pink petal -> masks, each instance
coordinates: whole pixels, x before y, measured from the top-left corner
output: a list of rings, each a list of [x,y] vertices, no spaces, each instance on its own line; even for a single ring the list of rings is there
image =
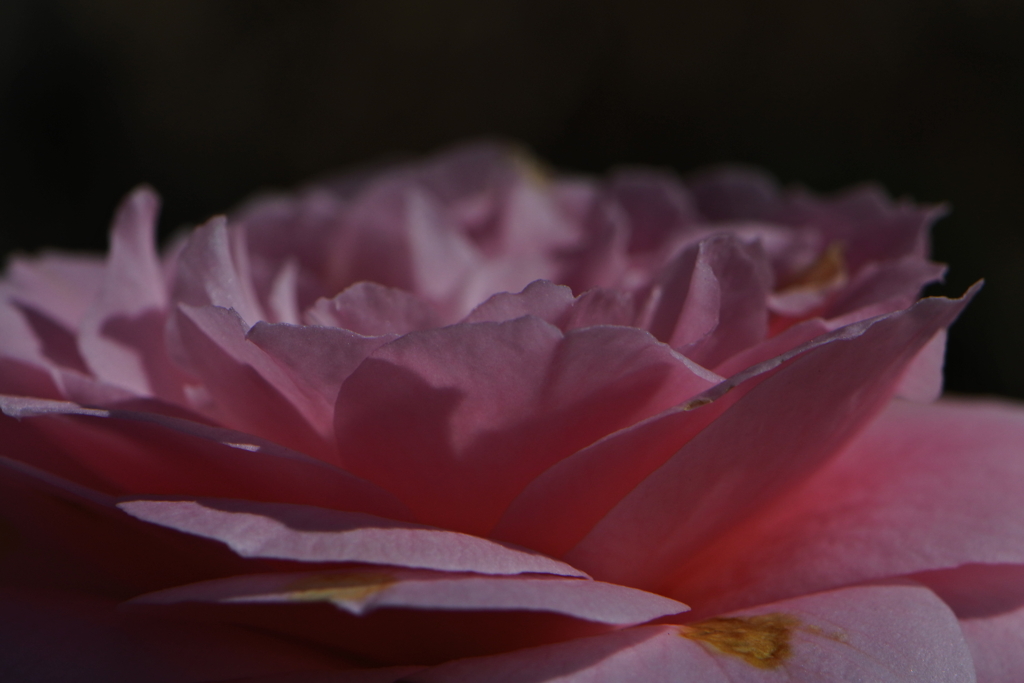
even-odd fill
[[[132,600],[133,604],[167,605],[187,602],[292,604],[325,601],[358,617],[383,609],[478,611],[524,611],[556,613],[591,622],[618,626],[638,624],[687,611],[686,605],[665,597],[622,586],[584,579],[537,575],[485,575],[412,569],[348,567],[330,570],[265,574],[249,574],[180,586],[141,596]]]
[[[359,282],[349,287],[331,299],[321,298],[303,315],[304,320],[307,324],[340,328],[365,336],[376,336],[405,333],[439,326],[438,314],[426,303],[410,293],[369,282]]]
[[[305,326],[259,322],[251,328],[245,337],[289,371],[292,379],[322,399],[318,411],[332,411],[341,384],[365,358],[382,345],[394,339],[395,335],[368,337],[341,329],[313,325]]]
[[[620,208],[626,218],[629,231],[628,251],[633,252],[654,251],[663,245],[672,234],[678,232],[699,221],[699,217],[687,190],[676,176],[665,172],[638,168],[619,171],[608,182],[606,196]]]
[[[937,331],[949,325],[967,301],[932,298],[923,300],[905,312],[842,329],[843,336],[800,355],[752,389],[617,504],[564,559],[601,579],[663,590],[682,578],[681,563],[728,528],[776,497],[781,496],[825,464],[889,400],[902,370]]]
[[[378,349],[345,381],[339,394],[335,425],[343,467],[393,492],[415,511],[419,522],[482,535],[496,522],[504,508],[529,481],[556,462],[607,434],[676,404],[710,386],[709,376],[638,329],[597,326],[562,334],[556,328],[531,316],[508,322],[467,324],[407,335]]]
[[[729,616],[755,628],[762,622],[781,624],[773,642],[788,642],[789,656],[764,657],[756,667],[738,655],[716,649],[706,641],[682,636],[699,632],[688,626],[643,626],[599,636],[492,656],[451,662],[408,676],[410,683],[542,683],[546,682],[587,683],[642,680],[646,683],[727,683],[787,680],[796,683],[847,683],[851,681],[884,681],[892,683],[971,683],[974,679],[970,655],[951,612],[931,593],[918,586],[895,585],[858,587],[794,599]]]
[[[243,557],[271,558],[310,562],[352,562],[484,574],[515,574],[529,572],[581,577],[586,575],[565,564],[531,551],[522,550],[465,534],[405,523],[358,513],[342,512],[307,506],[260,503],[249,500],[200,499],[196,500],[123,500],[117,506],[137,519],[222,542]]]
[[[82,322],[78,340],[79,348],[93,375],[103,381],[123,387],[141,396],[158,395],[177,402],[183,399],[181,387],[183,379],[170,362],[164,343],[164,325],[168,298],[159,261],[155,249],[155,237],[159,198],[150,188],[140,187],[127,197],[118,210],[111,233],[111,245],[106,267],[104,281],[97,298]]]
[[[351,567],[332,571],[247,575],[193,584],[144,595],[127,604],[145,612],[176,617],[208,619],[249,625],[291,637],[324,644],[381,664],[436,663],[460,657],[493,653],[605,632],[685,610],[685,604],[625,587],[574,578],[523,576],[486,576],[374,567]]]
[[[116,494],[213,496],[273,502],[302,503],[330,508],[359,511],[395,519],[409,519],[410,512],[387,492],[342,470],[248,434],[219,429],[191,421],[158,414],[119,410],[86,409],[71,403],[0,396],[0,407],[6,415],[20,419],[18,423],[3,417],[3,432],[13,445],[21,440],[32,447],[11,451],[26,462],[72,480]]]
[[[896,401],[844,450],[841,455],[800,488],[719,540],[715,547],[681,565],[672,593],[702,609],[716,610],[882,577],[957,566],[968,562],[1024,563],[1024,509],[1021,505],[1024,477],[1024,412],[1018,406],[980,401],[943,401],[928,405]]]
[[[6,279],[13,299],[46,315],[68,330],[75,331],[98,294],[104,278],[104,260],[98,256],[48,252],[36,257],[13,257],[7,266]]]
[[[655,285],[658,301],[648,328],[658,338],[681,350],[688,357],[707,367],[712,367],[732,355],[761,341],[766,336],[768,321],[766,298],[771,286],[772,276],[763,251],[759,245],[746,245],[731,235],[719,235],[704,240],[684,251],[667,271],[667,277]]]
[[[847,315],[857,310],[882,302],[891,302],[892,311],[907,307],[917,299],[925,285],[942,279],[947,267],[943,265],[925,261],[919,257],[908,257],[895,261],[870,265],[862,270],[836,300],[830,302],[824,317],[833,318]]]
[[[113,601],[71,592],[0,591],[0,643],[0,667],[7,681],[59,681],[69,683],[139,683],[192,683],[196,681],[224,680],[348,665],[345,661],[313,649],[229,625],[175,623],[119,611]]]
[[[574,298],[571,288],[544,280],[537,280],[518,293],[501,292],[492,296],[473,310],[462,322],[467,323],[490,322],[504,322],[528,315],[532,315],[560,328],[564,331],[598,325],[631,325],[635,316],[632,297],[625,293],[612,290],[592,289]]]
[[[332,407],[304,387],[298,385],[293,377],[255,344],[246,339],[247,325],[234,311],[212,306],[197,308],[180,304],[173,317],[181,346],[181,354],[189,371],[200,379],[214,401],[211,407],[198,405],[194,407],[213,414],[227,425],[268,439],[285,446],[321,458],[330,458],[330,449],[326,442],[329,437]]]
[[[195,230],[190,236],[184,249],[177,258],[177,270],[172,301],[199,307],[210,305],[234,309],[249,326],[267,318],[253,286],[243,231],[229,229],[224,217],[215,217]]]

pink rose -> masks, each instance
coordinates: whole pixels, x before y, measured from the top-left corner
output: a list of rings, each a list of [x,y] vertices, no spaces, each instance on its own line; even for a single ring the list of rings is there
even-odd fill
[[[710,172],[684,185],[671,174],[643,169],[623,170],[604,180],[551,177],[513,150],[473,145],[426,160],[255,201],[154,251],[157,197],[145,187],[132,193],[116,213],[107,259],[53,253],[12,259],[0,287],[0,673],[4,681],[514,682],[563,681],[973,681],[1024,681],[1024,410],[994,401],[934,399],[940,394],[944,333],[969,299],[917,298],[922,286],[941,277],[944,268],[928,261],[928,229],[938,211],[891,201],[871,186],[830,198],[780,189],[756,172]]]

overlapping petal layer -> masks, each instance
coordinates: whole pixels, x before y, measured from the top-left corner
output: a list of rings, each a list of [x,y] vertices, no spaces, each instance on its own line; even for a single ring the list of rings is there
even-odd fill
[[[1024,411],[1006,403],[939,400],[945,331],[970,299],[917,298],[945,269],[927,260],[928,228],[941,211],[892,201],[872,186],[827,198],[779,187],[756,172],[726,168],[683,181],[664,171],[625,168],[604,180],[554,176],[515,149],[472,144],[421,162],[354,174],[282,196],[260,198],[179,238],[161,255],[153,244],[159,200],[148,187],[133,192],[116,212],[107,260],[54,254],[13,258],[0,285],[0,605],[0,671],[16,680],[227,680],[278,683],[424,681],[966,681],[1006,682],[1024,679],[1021,577]]]

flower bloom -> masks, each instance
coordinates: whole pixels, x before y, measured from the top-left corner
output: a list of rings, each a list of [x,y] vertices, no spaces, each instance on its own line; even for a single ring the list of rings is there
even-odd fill
[[[939,399],[945,332],[969,299],[918,298],[944,269],[928,260],[928,228],[939,212],[890,199],[870,186],[829,198],[780,189],[757,173],[728,169],[681,181],[657,170],[625,169],[601,180],[551,176],[511,149],[477,144],[417,162],[312,186],[291,195],[260,198],[173,241],[161,255],[153,245],[158,198],[145,187],[132,192],[116,213],[107,258],[52,253],[12,259],[0,288],[0,670],[10,681],[499,682],[582,681],[1009,681],[1024,681],[1024,410],[994,401]]]

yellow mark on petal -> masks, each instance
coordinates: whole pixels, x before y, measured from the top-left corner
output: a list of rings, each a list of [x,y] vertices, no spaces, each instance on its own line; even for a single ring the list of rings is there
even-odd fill
[[[825,290],[839,287],[847,283],[848,275],[844,254],[845,248],[842,242],[832,242],[811,266],[798,275],[781,289],[779,293],[787,293],[799,290]]]
[[[382,573],[349,573],[347,574],[329,574],[306,577],[295,581],[287,585],[287,596],[292,600],[313,602],[322,601],[347,602],[360,602],[385,589],[396,581],[392,576]]]
[[[770,613],[748,617],[732,617],[714,618],[679,627],[681,636],[707,644],[718,652],[738,657],[754,667],[765,669],[778,668],[791,654],[790,640],[793,630],[801,624],[795,617],[782,613]]]
[[[714,399],[704,397],[696,398],[682,404],[682,410],[689,411],[712,403]]]

